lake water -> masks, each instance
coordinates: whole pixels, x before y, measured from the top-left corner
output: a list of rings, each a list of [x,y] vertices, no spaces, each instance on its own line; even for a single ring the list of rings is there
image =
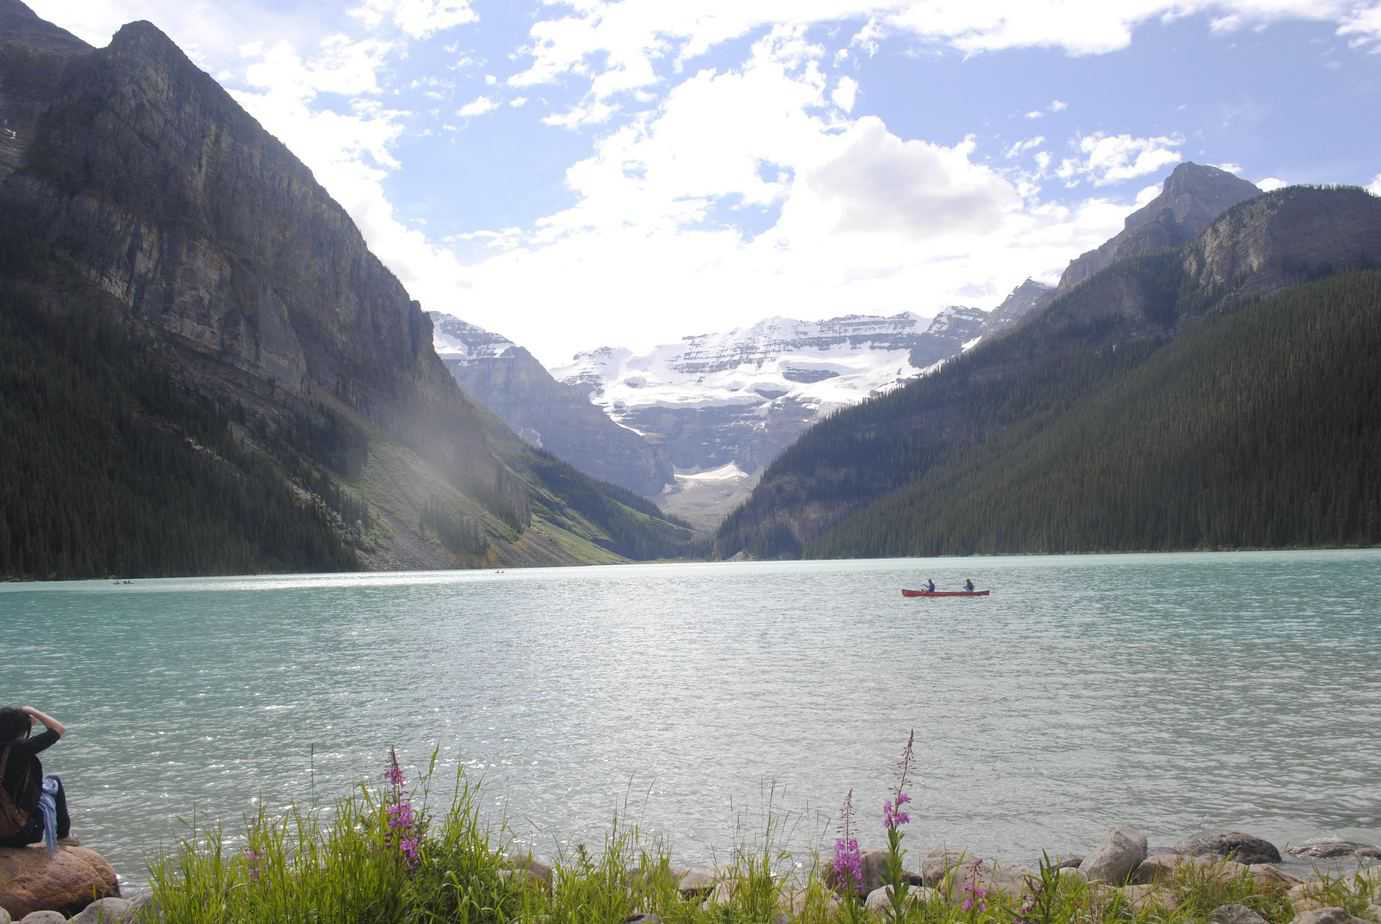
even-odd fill
[[[68,784],[77,834],[137,883],[149,857],[186,832],[189,819],[223,818],[232,836],[256,803],[327,802],[361,779],[378,779],[390,744],[413,769],[439,747],[443,783],[459,764],[484,783],[484,812],[542,855],[601,840],[616,809],[669,840],[678,861],[726,860],[734,844],[760,840],[770,810],[788,847],[828,845],[840,801],[853,787],[864,846],[881,846],[880,807],[908,730],[915,727],[918,771],[909,847],[955,846],[1016,862],[1094,847],[1110,824],[1133,823],[1162,846],[1200,829],[1241,828],[1284,844],[1327,833],[1381,843],[1381,553],[1347,551],[633,566],[445,573],[0,585],[0,701],[34,704],[67,723],[70,736],[44,756]],[[931,576],[945,589],[971,576],[990,599],[903,600],[898,591]]]

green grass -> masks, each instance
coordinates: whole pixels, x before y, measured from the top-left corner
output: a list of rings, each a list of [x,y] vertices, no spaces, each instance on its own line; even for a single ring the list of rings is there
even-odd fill
[[[756,846],[738,848],[718,870],[718,885],[711,894],[684,895],[668,848],[616,817],[601,846],[579,846],[553,863],[549,878],[527,872],[531,857],[514,856],[509,832],[487,826],[479,816],[477,788],[459,773],[454,799],[435,816],[427,809],[427,780],[413,796],[420,844],[415,866],[399,850],[399,836],[389,828],[389,806],[398,799],[398,789],[361,786],[336,802],[328,813],[289,810],[277,817],[262,811],[246,823],[245,848],[231,851],[220,829],[193,832],[175,851],[152,867],[153,896],[141,920],[199,924],[442,924],[620,924],[639,914],[655,915],[665,924],[857,924],[884,920],[881,915],[866,911],[860,898],[835,896],[826,885],[821,857],[801,871],[774,843],[780,833],[771,820]],[[900,919],[907,924],[1202,924],[1220,904],[1246,904],[1271,924],[1288,924],[1295,914],[1283,884],[1261,884],[1242,868],[1221,864],[1185,864],[1147,896],[1133,903],[1130,892],[1069,877],[1044,864],[1014,896],[989,887],[984,907],[963,908],[966,867],[953,869],[938,889],[918,891]],[[1321,877],[1309,884],[1310,899],[1370,918],[1381,884],[1369,877]],[[919,866],[917,851],[908,851],[907,869]]]

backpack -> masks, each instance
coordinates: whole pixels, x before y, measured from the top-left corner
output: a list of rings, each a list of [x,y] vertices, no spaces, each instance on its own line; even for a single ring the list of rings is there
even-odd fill
[[[3,784],[6,769],[10,754],[11,747],[0,748],[0,840],[12,838],[24,832],[28,826],[32,815],[32,808],[23,808],[8,791]],[[20,787],[21,793],[28,788],[29,779],[27,770],[24,782]]]

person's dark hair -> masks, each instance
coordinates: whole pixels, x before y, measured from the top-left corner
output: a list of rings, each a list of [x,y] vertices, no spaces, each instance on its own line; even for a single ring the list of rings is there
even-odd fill
[[[15,707],[0,707],[0,744],[6,744],[25,737],[29,734],[32,728],[32,719],[28,714]]]

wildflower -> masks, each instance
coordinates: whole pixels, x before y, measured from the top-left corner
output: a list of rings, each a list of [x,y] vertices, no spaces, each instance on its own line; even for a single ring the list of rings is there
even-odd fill
[[[987,911],[986,896],[989,892],[981,883],[979,876],[981,865],[981,860],[975,859],[970,866],[969,877],[963,889],[966,896],[961,906],[962,911],[968,912],[975,908],[981,913]]]
[[[892,800],[884,801],[884,826],[889,830],[893,830],[910,822],[909,814],[902,810],[902,806],[911,801],[909,795],[899,790],[896,797],[895,806]]]
[[[861,854],[857,840],[853,838],[838,838],[835,842],[831,871],[836,887],[849,892],[857,891],[863,882]]]
[[[247,848],[243,851],[243,855],[248,865],[249,878],[253,882],[259,881],[260,874],[259,865],[260,856],[253,848]]]
[[[387,807],[389,817],[388,824],[391,829],[408,829],[413,826],[415,819],[413,808],[410,802],[403,801]]]
[[[406,784],[406,779],[400,766],[394,749],[390,747],[390,762],[385,774],[385,778],[390,784],[396,788],[400,788]]]
[[[405,858],[410,866],[416,866],[419,861],[418,853],[419,839],[414,836],[402,839],[400,843],[400,849]]]

